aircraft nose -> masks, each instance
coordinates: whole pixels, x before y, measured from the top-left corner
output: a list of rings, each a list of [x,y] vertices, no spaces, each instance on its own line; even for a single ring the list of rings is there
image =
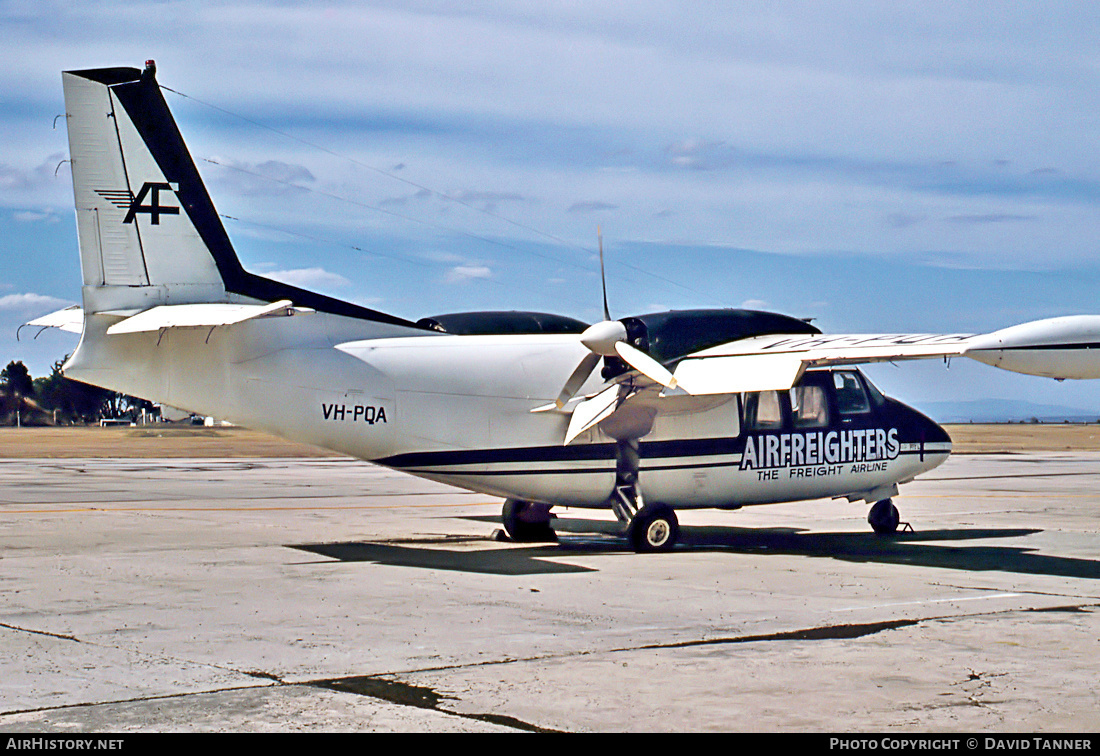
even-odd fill
[[[921,423],[922,435],[928,443],[946,444],[949,450],[953,440],[944,428],[927,416],[919,415]]]
[[[913,408],[895,400],[890,400],[891,410],[890,414],[896,423],[899,438],[913,450],[918,451],[922,462],[931,454],[938,460],[936,464],[941,463],[952,450],[952,440],[946,430],[932,419]]]
[[[930,418],[915,410],[911,409],[914,432],[914,441],[920,444],[920,460],[926,463],[931,462],[930,469],[941,464],[952,451],[952,441],[950,436],[944,428]]]

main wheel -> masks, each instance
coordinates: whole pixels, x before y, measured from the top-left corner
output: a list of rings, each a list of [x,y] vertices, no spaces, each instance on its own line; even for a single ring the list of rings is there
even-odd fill
[[[900,515],[898,510],[893,504],[891,499],[886,499],[875,503],[870,509],[867,519],[874,532],[879,535],[890,535],[896,533],[900,520]]]
[[[636,552],[660,552],[672,550],[679,537],[679,529],[678,520],[673,509],[666,504],[645,505],[634,517],[630,526],[629,537]]]
[[[513,541],[522,543],[539,542],[553,542],[557,540],[556,534],[550,524],[549,506],[520,500],[509,499],[504,502],[502,513],[502,524],[506,533]]]

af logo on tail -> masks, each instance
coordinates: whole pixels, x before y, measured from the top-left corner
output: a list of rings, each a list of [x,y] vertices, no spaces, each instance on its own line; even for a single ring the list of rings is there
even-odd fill
[[[152,225],[160,225],[160,214],[178,215],[180,211],[179,206],[165,206],[160,204],[160,191],[177,192],[178,184],[173,185],[166,182],[145,182],[137,195],[130,204],[128,212],[123,221],[124,224],[132,223],[136,217],[137,213],[150,213]],[[142,204],[151,191],[152,195],[149,206]]]

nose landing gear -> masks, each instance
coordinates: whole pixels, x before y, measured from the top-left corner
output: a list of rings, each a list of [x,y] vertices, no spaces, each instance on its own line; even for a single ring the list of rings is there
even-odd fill
[[[900,520],[900,513],[890,498],[876,502],[870,509],[867,519],[873,530],[878,535],[892,535],[897,531]]]
[[[522,543],[543,542],[557,542],[557,536],[551,525],[552,518],[549,505],[513,499],[509,499],[504,502],[502,513],[502,522],[505,532],[513,541]]]

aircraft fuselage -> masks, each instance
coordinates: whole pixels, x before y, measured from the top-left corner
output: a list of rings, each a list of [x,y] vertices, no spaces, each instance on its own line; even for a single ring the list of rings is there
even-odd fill
[[[616,443],[607,424],[591,428],[563,446],[569,412],[530,412],[551,400],[585,351],[574,335],[439,335],[319,313],[294,317],[262,319],[213,330],[199,328],[88,338],[66,370],[71,376],[175,406],[310,443],[427,478],[502,497],[577,507],[606,507],[616,480]],[[712,396],[658,396],[659,386],[649,388],[633,401],[635,413],[654,408],[638,444],[640,481],[646,499],[679,508],[730,507],[837,496],[886,499],[894,486],[945,461],[951,441],[939,426],[905,405],[884,397],[852,367],[810,371],[792,391]],[[86,328],[104,330],[119,318],[94,316]],[[603,381],[594,374],[580,392],[594,391]]]

